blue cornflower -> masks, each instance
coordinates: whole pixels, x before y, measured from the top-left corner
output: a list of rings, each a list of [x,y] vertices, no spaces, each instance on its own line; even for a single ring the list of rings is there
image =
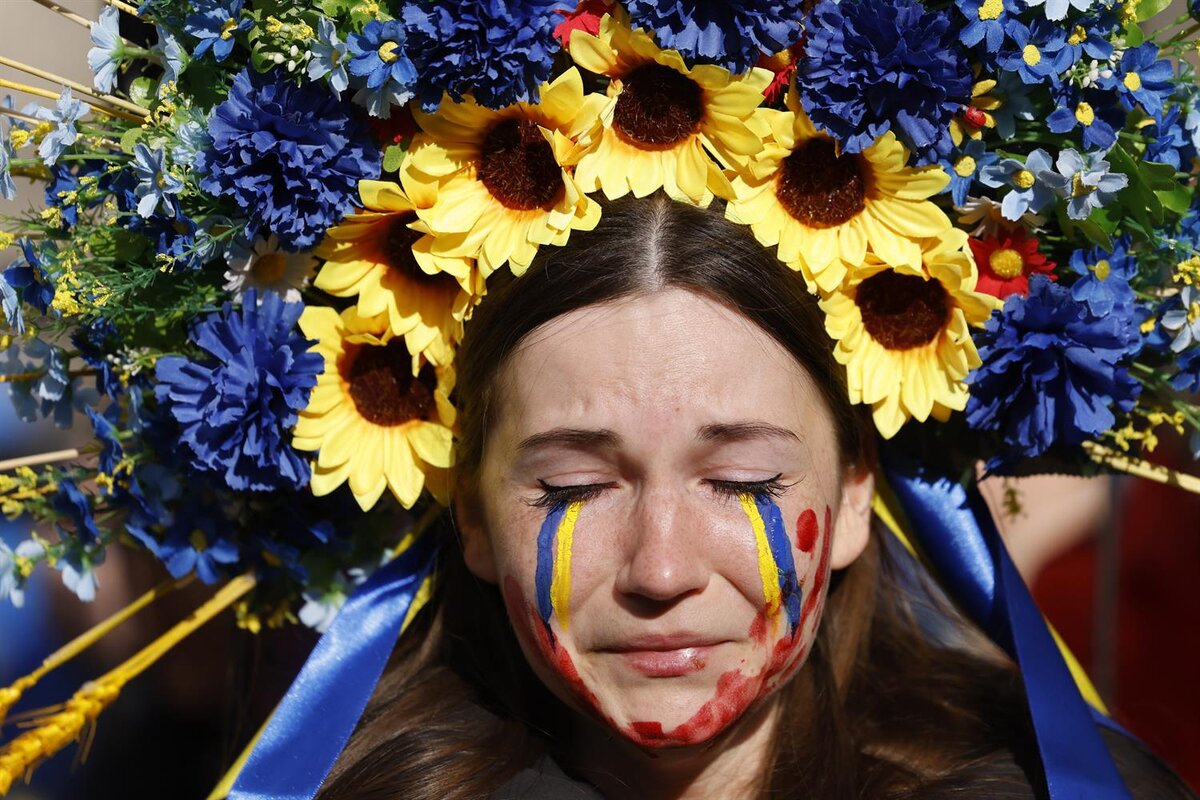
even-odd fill
[[[244,70],[235,77],[227,100],[215,108],[208,126],[214,142],[196,168],[205,175],[200,187],[211,194],[232,199],[248,216],[247,236],[252,237],[264,231],[276,234],[287,250],[298,250],[314,246],[326,230],[356,206],[359,180],[379,177],[382,154],[352,105],[338,100],[324,87],[310,82],[297,87],[287,76],[276,71],[262,75]]]
[[[15,289],[1,273],[0,276],[0,309],[3,313],[8,326],[20,334],[25,333],[25,325],[21,305],[21,301]]]
[[[164,73],[159,82],[159,94],[165,92],[169,83],[178,81],[179,77],[184,70],[189,59],[182,45],[177,37],[161,25],[156,25],[158,41],[151,51],[162,55]]]
[[[1179,355],[1176,361],[1177,373],[1171,378],[1171,385],[1178,391],[1194,395],[1200,393],[1200,348],[1193,348]],[[1196,451],[1197,445],[1193,438],[1192,448]],[[4,594],[0,589],[0,600]],[[1200,454],[1193,457],[1200,458]]]
[[[1110,73],[1101,77],[1098,83],[1103,87],[1118,92],[1122,105],[1131,110],[1139,103],[1149,116],[1157,118],[1162,114],[1164,104],[1173,92],[1172,80],[1174,73],[1171,62],[1165,59],[1157,59],[1158,47],[1152,43],[1147,42],[1136,47],[1125,50],[1120,61]]]
[[[9,201],[14,200],[16,195],[16,188],[11,175],[10,161],[12,154],[8,140],[0,141],[0,198]]]
[[[27,422],[35,422],[41,417],[51,417],[56,426],[65,429],[71,427],[76,413],[93,404],[97,397],[93,389],[78,390],[69,376],[68,368],[69,360],[62,349],[48,344],[38,338],[26,342],[22,348],[22,354],[28,361],[28,370],[37,372],[36,379],[14,382],[9,385],[11,402],[19,418]]]
[[[70,522],[72,526],[68,531],[59,527],[60,536],[73,538],[84,543],[91,543],[100,540],[100,535],[93,514],[89,495],[81,491],[72,479],[63,478],[58,481],[58,489],[52,500],[51,504],[60,517]]]
[[[1023,162],[1017,159],[1007,158],[983,169],[980,174],[980,182],[995,189],[1006,185],[1012,188],[1001,202],[1001,213],[1004,218],[1016,222],[1026,213],[1037,213],[1055,200],[1056,195],[1052,188],[1038,177],[1041,172],[1051,169],[1052,164],[1050,156],[1046,151],[1039,148],[1032,151]]]
[[[71,334],[72,343],[85,363],[96,371],[96,383],[99,390],[115,400],[124,388],[109,355],[118,351],[120,343],[119,334],[114,324],[106,318],[98,318],[89,322],[77,326]]]
[[[192,452],[190,463],[196,470],[223,473],[226,482],[232,489],[257,491],[302,487],[309,479],[308,461],[292,449],[287,429],[294,425],[324,364],[320,355],[307,349],[311,343],[294,330],[304,305],[284,302],[278,294],[266,294],[257,303],[255,291],[248,291],[240,312],[227,302],[222,312],[204,317],[191,332],[191,340],[211,356],[200,362],[170,355],[157,360],[155,396],[181,427],[181,440]]]
[[[1026,5],[1030,7],[1039,6],[1045,4],[1045,15],[1048,20],[1057,21],[1064,19],[1067,15],[1068,7],[1072,6],[1080,12],[1086,12],[1096,0],[1025,0]]]
[[[101,12],[98,21],[91,24],[90,37],[92,45],[87,54],[87,60],[92,73],[95,88],[103,93],[111,93],[115,87],[117,71],[121,66],[125,53],[124,42],[119,31],[119,10],[112,6],[106,6]]]
[[[1086,305],[1072,298],[1070,291],[1039,274],[1029,277],[1029,296],[1012,295],[988,323],[979,338],[982,366],[967,377],[970,393],[966,409],[967,423],[976,430],[1000,431],[1010,458],[1035,457],[1056,446],[1076,446],[1110,429],[1115,421],[1114,408],[1127,411],[1133,407],[1141,385],[1126,372],[1141,343],[1132,307],[1118,307],[1106,317],[1093,314]]]
[[[348,88],[349,82],[346,67],[348,44],[339,40],[334,23],[326,17],[322,17],[318,20],[317,35],[310,47],[311,56],[307,66],[307,74],[310,80],[319,80],[326,77],[334,92],[339,95]]]
[[[11,287],[20,290],[22,300],[43,314],[47,313],[49,307],[55,295],[54,281],[46,272],[43,262],[44,256],[54,257],[53,245],[47,243],[37,248],[30,239],[23,239],[17,242],[24,255],[11,264],[3,273],[3,278]]]
[[[105,413],[101,413],[92,408],[88,408],[86,412],[91,422],[93,431],[101,447],[97,466],[99,472],[112,476],[116,471],[118,465],[124,455],[124,449],[120,441],[117,429],[113,418],[120,414],[120,406],[114,402]]]
[[[1111,93],[1098,90],[1078,90],[1068,85],[1063,85],[1052,92],[1056,108],[1046,119],[1047,126],[1053,133],[1064,134],[1080,127],[1083,148],[1107,151],[1116,141],[1117,131],[1123,124],[1125,114],[1111,102]]]
[[[414,85],[417,79],[417,72],[405,49],[406,40],[405,29],[398,20],[383,21],[373,20],[364,27],[362,34],[351,34],[345,43],[350,60],[346,68],[355,77],[354,84],[359,90],[354,97],[355,102],[365,106],[371,115],[389,119],[391,105],[402,106],[414,96]]]
[[[987,151],[982,140],[971,140],[948,159],[940,161],[943,168],[950,177],[950,182],[943,191],[951,194],[954,205],[961,206],[965,204],[970,188],[982,170],[997,162],[999,158],[997,154]]]
[[[1190,347],[1200,344],[1200,287],[1187,285],[1174,297],[1168,301],[1167,309],[1163,314],[1160,321],[1161,326],[1173,336],[1170,346],[1172,352],[1179,353]]]
[[[400,14],[407,36],[407,51],[418,72],[417,93],[425,111],[435,111],[445,92],[458,103],[468,91],[482,105],[495,110],[519,101],[536,102],[540,85],[550,79],[555,55],[560,49],[553,33],[559,10],[574,10],[575,3],[561,0],[423,0],[406,2]]]
[[[1031,94],[1031,88],[1016,73],[1001,71],[995,76],[996,85],[988,94],[1000,100],[1000,106],[989,111],[995,121],[997,134],[1003,139],[1011,138],[1015,134],[1016,120],[1031,121],[1036,117]]]
[[[236,42],[235,35],[248,30],[252,27],[253,21],[250,17],[242,15],[244,0],[198,0],[196,4],[197,10],[187,16],[184,26],[185,32],[200,40],[193,53],[193,57],[199,57],[210,51],[217,61],[222,61],[229,56]]]
[[[70,88],[64,88],[53,111],[39,106],[35,113],[38,119],[54,123],[55,128],[45,135],[39,147],[39,155],[47,165],[53,165],[65,149],[76,141],[78,134],[75,123],[89,111],[87,105],[81,101],[74,99]]]
[[[760,56],[780,52],[796,42],[801,36],[805,4],[797,0],[726,0],[720,3],[701,0],[628,0],[624,4],[634,26],[653,31],[660,47],[678,51],[692,62],[717,64],[735,73],[742,73],[755,66]],[[574,2],[560,4],[574,11]]]
[[[195,166],[200,160],[200,154],[211,147],[212,143],[206,122],[200,113],[192,109],[180,109],[173,115],[175,124],[174,132],[176,139],[170,150],[171,160],[178,165]]]
[[[71,193],[76,192],[81,188],[78,176],[70,165],[63,161],[49,168],[50,177],[46,184],[44,195],[46,205],[60,208],[64,231],[77,224],[79,207],[76,202],[66,202]]]
[[[1012,20],[1007,28],[1009,44],[1001,49],[997,61],[1001,67],[1020,76],[1025,84],[1038,84],[1046,82],[1057,85],[1063,72],[1070,68],[1072,59],[1071,51],[1066,48],[1066,34],[1060,27],[1044,20],[1038,19],[1030,27],[1017,20]]]
[[[196,503],[188,503],[187,507],[176,512],[175,521],[169,528],[163,541],[150,548],[174,578],[181,578],[194,571],[201,581],[207,584],[215,584],[222,578],[225,566],[237,563],[240,556],[238,544],[230,536],[231,526],[228,521]]]
[[[847,152],[861,152],[889,129],[917,156],[917,163],[932,163],[949,154],[952,144],[949,121],[970,101],[973,75],[946,13],[926,10],[914,0],[824,0],[814,10],[808,22],[806,54],[799,64],[798,84],[805,109],[815,124],[839,138]]]
[[[64,586],[75,594],[81,601],[90,602],[94,600],[98,583],[95,573],[95,567],[104,561],[105,549],[101,543],[86,547],[76,541],[71,541],[63,554],[54,565],[60,572]]]
[[[1084,54],[1099,62],[1107,62],[1114,50],[1110,37],[1117,24],[1117,19],[1114,14],[1106,12],[1101,14],[1080,19],[1075,23],[1066,39],[1065,48],[1071,55],[1070,62],[1071,67],[1080,60]]]
[[[138,141],[135,146],[135,155],[132,167],[139,180],[135,192],[138,198],[137,212],[144,218],[150,218],[162,205],[162,213],[172,217],[178,212],[174,197],[184,189],[184,181],[167,169],[165,152],[161,149],[151,150],[145,143]]]
[[[1088,250],[1079,249],[1074,251],[1069,262],[1070,268],[1081,277],[1071,285],[1072,296],[1075,300],[1086,303],[1091,312],[1098,317],[1105,317],[1117,306],[1131,305],[1134,301],[1134,294],[1129,282],[1137,272],[1136,259],[1127,252],[1130,241],[1127,235],[1114,240],[1111,252],[1099,247]]]
[[[1177,170],[1189,171],[1192,159],[1196,156],[1196,149],[1180,121],[1182,107],[1176,104],[1169,107],[1161,119],[1154,121],[1140,130],[1149,141],[1145,155],[1145,161],[1169,164]]]
[[[1015,0],[958,0],[957,7],[967,21],[960,33],[960,39],[966,46],[975,46],[983,40],[987,53],[996,53],[1003,43],[1006,27],[1011,19],[1015,19],[1022,9]]]
[[[1043,181],[1061,197],[1068,199],[1067,213],[1071,219],[1086,219],[1094,209],[1106,205],[1114,200],[1118,191],[1128,185],[1129,177],[1122,173],[1111,173],[1108,162],[1103,159],[1103,153],[1095,152],[1082,156],[1072,148],[1061,151],[1056,162],[1057,172],[1046,169],[1038,173],[1037,178]]]

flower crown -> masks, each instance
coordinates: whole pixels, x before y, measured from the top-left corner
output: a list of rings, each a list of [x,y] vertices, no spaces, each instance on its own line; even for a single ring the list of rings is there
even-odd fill
[[[928,439],[960,469],[984,458],[994,470],[1119,468],[1162,477],[1144,457],[1165,429],[1187,434],[1200,459],[1200,209],[1194,190],[1200,107],[1182,19],[1151,36],[1140,26],[1166,4],[1078,0],[958,0],[949,8],[908,0],[693,2],[689,0],[412,2],[363,0],[146,0],[139,8],[111,0],[91,30],[92,88],[6,58],[3,63],[63,85],[60,92],[4,81],[56,104],[1,107],[0,194],[13,199],[15,175],[45,184],[45,208],[8,221],[0,246],[20,249],[0,278],[0,377],[22,419],[89,417],[95,439],[83,448],[0,462],[0,509],[53,526],[13,546],[0,540],[0,598],[20,603],[29,574],[46,563],[84,600],[96,593],[95,568],[116,543],[149,549],[177,581],[244,576],[226,586],[246,628],[295,620],[323,630],[349,591],[395,553],[420,508],[446,502],[454,456],[455,351],[493,272],[527,270],[537,251],[596,227],[605,199],[659,192],[699,207],[723,199],[726,218],[744,225],[816,294],[854,403],[868,405],[882,437],[929,452]]]

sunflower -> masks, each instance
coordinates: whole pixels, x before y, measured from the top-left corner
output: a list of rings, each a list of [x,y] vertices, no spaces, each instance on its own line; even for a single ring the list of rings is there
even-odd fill
[[[662,187],[673,199],[705,206],[716,196],[732,198],[732,188],[722,169],[743,163],[762,148],[761,130],[756,121],[772,73],[758,67],[737,78],[724,68],[701,64],[689,69],[679,52],[659,49],[646,30],[631,30],[622,11],[619,16],[605,15],[597,37],[578,30],[571,34],[569,52],[578,66],[610,78],[607,101],[600,113],[602,127],[576,167],[576,179],[587,193],[601,188],[611,200],[631,192],[640,198]]]
[[[461,104],[445,100],[435,116],[413,109],[424,133],[417,134],[400,170],[407,188],[430,195],[431,203],[422,205],[416,211],[435,236],[434,251],[457,257],[476,258],[485,278],[507,261],[516,275],[524,272],[540,244],[565,244],[572,230],[592,230],[600,218],[600,206],[585,195],[567,168],[581,149],[580,138],[595,125],[602,95],[584,95],[580,72],[570,69],[550,84],[543,84],[539,104],[517,103],[497,111],[479,105],[468,95]]]
[[[919,241],[923,264],[915,269],[907,265],[890,265],[873,256],[848,276],[843,286],[819,302],[826,315],[826,330],[836,341],[835,358],[846,367],[850,401],[872,405],[875,424],[884,438],[892,437],[910,417],[923,422],[930,416],[944,421],[952,410],[963,410],[969,393],[963,378],[981,363],[968,326],[982,324],[1000,302],[975,290],[977,271],[966,248],[967,234],[951,228],[939,236]]]
[[[917,240],[938,235],[952,227],[948,217],[927,198],[940,193],[950,179],[938,164],[920,168],[907,168],[908,152],[889,131],[859,154],[838,153],[834,138],[817,131],[805,113],[794,88],[787,94],[787,111],[770,111],[766,117],[772,131],[761,154],[734,178],[735,199],[725,208],[728,219],[750,225],[757,239],[766,247],[778,245],[778,258],[801,272],[812,289],[814,283],[825,294],[840,285],[849,268],[864,262],[868,248],[889,264],[920,270],[921,250]]]
[[[360,506],[368,511],[388,488],[401,504],[411,509],[426,486],[443,500],[448,471],[452,464],[452,429],[456,413],[448,398],[454,383],[454,370],[422,360],[414,374],[412,358],[402,339],[392,334],[386,314],[364,319],[353,306],[339,314],[329,307],[308,307],[298,321],[304,334],[317,342],[313,349],[324,357],[325,366],[296,425],[293,444],[298,450],[319,451],[313,463],[311,485],[314,495],[326,495],[346,481]]]
[[[314,254],[326,260],[313,285],[337,297],[357,297],[357,311],[363,319],[385,314],[393,335],[403,336],[413,358],[423,355],[436,365],[447,365],[453,358],[453,346],[462,339],[463,322],[485,292],[484,279],[471,259],[433,254],[433,238],[418,218],[415,205],[400,185],[384,181],[364,180],[358,185],[363,210],[346,216],[342,223],[330,229]]]

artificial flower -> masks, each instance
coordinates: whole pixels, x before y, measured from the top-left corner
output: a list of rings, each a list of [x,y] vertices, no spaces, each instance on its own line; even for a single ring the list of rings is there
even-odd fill
[[[804,107],[816,125],[834,135],[849,153],[861,152],[889,130],[925,165],[947,155],[951,145],[949,121],[971,98],[972,72],[950,19],[943,11],[928,11],[916,0],[822,0],[811,14],[806,31],[806,54],[799,67],[798,80]]]
[[[761,156],[733,181],[735,196],[725,211],[731,220],[750,225],[757,239],[766,246],[778,245],[778,258],[804,274],[806,281],[828,293],[841,283],[848,268],[861,264],[870,250],[889,263],[919,270],[922,259],[919,239],[934,236],[950,228],[950,220],[928,199],[944,189],[949,179],[938,165],[921,168],[907,167],[908,152],[890,132],[860,153],[837,153],[835,140],[813,128],[793,89],[787,98],[788,111],[769,111],[770,134]]]
[[[1164,104],[1174,90],[1173,82],[1174,70],[1170,60],[1157,58],[1159,52],[1157,46],[1149,41],[1124,50],[1119,61],[1107,76],[1102,76],[1099,82],[1102,87],[1115,91],[1124,107],[1131,110],[1138,105],[1149,115],[1156,118],[1161,116]]]
[[[124,42],[119,31],[119,10],[115,7],[106,5],[102,10],[97,21],[90,24],[90,40],[93,46],[87,51],[87,60],[93,76],[93,85],[99,92],[107,94],[112,92],[116,85],[116,77],[124,56]]]
[[[1028,291],[1028,278],[1034,274],[1046,274],[1052,281],[1057,278],[1052,274],[1056,264],[1039,251],[1039,241],[1026,233],[1024,229],[1018,227],[998,232],[994,237],[979,239],[970,239],[969,244],[979,271],[979,277],[976,287],[978,291],[1003,299],[1014,293],[1025,295]]]
[[[966,248],[966,234],[952,227],[939,236],[922,241],[922,264],[917,267],[892,266],[871,255],[849,276],[843,286],[821,301],[827,333],[836,341],[834,355],[846,368],[850,401],[871,406],[876,427],[884,438],[891,438],[909,418],[946,420],[953,410],[963,410],[967,401],[966,375],[980,364],[969,326],[983,324],[996,304],[991,297],[975,292],[976,272]]]
[[[1180,292],[1168,301],[1167,310],[1162,314],[1161,323],[1163,329],[1170,333],[1172,337],[1170,348],[1172,352],[1179,353],[1189,348],[1200,344],[1200,286],[1192,285],[1185,285]]]
[[[1110,165],[1099,152],[1082,155],[1072,149],[1065,149],[1060,152],[1055,164],[1057,171],[1046,169],[1039,172],[1036,178],[1046,184],[1061,197],[1068,199],[1067,212],[1070,219],[1086,219],[1093,210],[1111,203],[1116,197],[1116,193],[1128,185],[1129,177],[1122,173],[1110,172]]]
[[[633,25],[653,32],[660,47],[677,51],[691,62],[716,64],[734,73],[746,72],[757,63],[760,57],[784,50],[800,38],[806,7],[801,0],[642,0],[626,0],[624,6]]]
[[[346,41],[347,70],[353,78],[352,83],[359,89],[353,100],[366,107],[372,116],[386,118],[390,116],[392,106],[402,106],[414,96],[414,87],[417,77],[416,68],[409,57],[404,26],[398,20],[370,20],[359,34],[351,34]]]
[[[1066,35],[1061,27],[1042,19],[1035,20],[1028,26],[1014,18],[1006,29],[1009,40],[1007,45],[1001,48],[996,61],[1005,70],[1017,74],[1025,84],[1049,83],[1057,86],[1061,81],[1061,75],[1071,66],[1072,53],[1066,46]]]
[[[997,85],[996,79],[975,80],[972,89],[969,104],[962,109],[960,114],[954,116],[950,122],[950,133],[953,144],[960,147],[965,139],[981,139],[985,129],[991,129],[997,126],[996,118],[993,113],[1003,102],[992,94]]]
[[[599,219],[600,208],[566,167],[577,147],[576,140],[596,124],[598,110],[605,98],[595,94],[584,96],[580,73],[573,68],[542,89],[539,104],[518,103],[498,111],[481,106],[468,96],[462,103],[444,103],[437,116],[414,112],[424,132],[416,136],[401,169],[407,189],[429,198],[416,204],[416,213],[435,236],[437,253],[462,258],[476,258],[485,278],[507,262],[516,274],[522,273],[541,244],[565,244],[572,230],[591,230]]]
[[[236,42],[235,35],[249,30],[255,24],[251,17],[243,14],[244,0],[197,0],[194,12],[188,15],[184,24],[184,31],[200,41],[193,52],[193,57],[199,57],[211,51],[213,56],[219,63],[229,56]]]
[[[1136,259],[1129,253],[1130,237],[1124,236],[1115,240],[1111,251],[1096,247],[1087,250],[1079,249],[1072,253],[1068,264],[1079,277],[1071,286],[1072,297],[1076,300],[1085,303],[1093,315],[1100,317],[1107,316],[1118,305],[1131,305],[1136,298],[1129,282],[1137,273]]]
[[[1003,141],[1012,138],[1015,133],[1017,120],[1028,122],[1035,120],[1035,108],[1031,94],[1033,89],[1023,81],[1020,76],[1013,72],[1001,71],[995,78],[995,85],[987,94],[996,101],[988,110],[997,134]]]
[[[351,209],[359,180],[379,177],[382,158],[367,129],[348,104],[338,100],[326,87],[312,84],[297,87],[286,75],[277,71],[261,75],[245,69],[235,77],[228,98],[215,108],[209,125],[213,144],[203,155],[198,168],[204,175],[200,185],[204,191],[232,200],[248,218],[247,234],[275,233],[285,249],[300,249],[314,245],[322,233]]]
[[[235,302],[241,302],[247,291],[255,289],[260,302],[269,292],[281,295],[286,303],[301,303],[301,291],[308,283],[317,265],[317,258],[310,252],[291,253],[281,250],[276,236],[271,236],[258,238],[250,246],[237,241],[233,244],[227,257],[228,268],[224,274],[226,282],[223,288],[231,293]]]
[[[452,465],[452,433],[455,411],[448,398],[454,382],[453,368],[422,364],[414,375],[412,357],[402,340],[391,333],[386,315],[362,319],[353,306],[340,314],[328,307],[309,307],[299,321],[303,332],[317,342],[313,350],[323,356],[325,368],[295,429],[294,446],[300,450],[319,451],[313,464],[311,487],[315,496],[327,495],[348,480],[351,492],[362,509],[369,510],[387,489],[406,508],[413,507],[427,483],[433,488],[444,485],[446,472]]]
[[[64,88],[53,110],[38,106],[34,114],[38,119],[53,123],[54,127],[43,138],[39,146],[39,155],[47,166],[52,166],[62,154],[65,149],[76,142],[78,135],[76,124],[89,110],[84,102],[74,99],[70,88]]]
[[[1037,176],[1052,168],[1051,156],[1044,150],[1039,148],[1030,152],[1024,161],[1013,158],[1007,158],[986,167],[980,172],[979,181],[985,185],[994,188],[1009,186],[1010,190],[1004,197],[1000,207],[1003,218],[1013,223],[1019,221],[1027,214],[1036,214],[1055,200],[1056,195],[1053,189]]]
[[[462,339],[463,322],[485,290],[483,276],[471,259],[432,253],[433,238],[417,217],[417,207],[400,185],[381,181],[364,181],[359,186],[362,208],[328,231],[316,254],[325,260],[314,286],[336,297],[356,297],[358,315],[363,319],[386,315],[392,335],[403,337],[416,364],[420,355],[438,366],[451,363],[454,345]]]
[[[554,35],[564,50],[569,47],[572,31],[580,30],[589,35],[599,36],[601,19],[612,10],[613,0],[581,0],[575,9],[568,11],[560,10],[556,12],[564,18],[554,26]]]
[[[949,158],[939,162],[951,180],[945,190],[950,193],[954,205],[960,206],[964,203],[973,184],[979,177],[980,171],[996,163],[999,159],[998,155],[987,150],[982,140],[972,139],[963,147],[956,148]]]
[[[1123,126],[1125,116],[1112,100],[1110,93],[1098,90],[1077,90],[1067,84],[1052,93],[1056,107],[1046,119],[1046,126],[1054,133],[1064,134],[1080,128],[1083,149],[1107,150],[1115,143],[1118,129]]]
[[[1054,21],[1065,19],[1069,7],[1073,7],[1078,11],[1086,13],[1096,0],[1024,0],[1028,7],[1044,6],[1046,19]]]
[[[716,196],[731,198],[734,192],[722,169],[743,163],[762,148],[761,137],[750,124],[763,100],[762,92],[772,80],[769,72],[756,68],[737,78],[716,65],[698,65],[690,69],[677,51],[660,49],[645,30],[631,30],[622,14],[604,17],[599,37],[574,32],[569,52],[577,65],[610,78],[607,101],[599,113],[602,124],[595,146],[582,157],[576,169],[576,179],[586,193],[601,189],[612,200],[631,192],[641,198],[662,187],[672,199],[705,206]]]
[[[13,180],[11,176],[11,171],[10,161],[12,154],[8,141],[0,141],[0,198],[10,202],[16,198],[16,188]]]
[[[349,87],[349,78],[346,64],[348,60],[348,44],[340,40],[334,23],[323,15],[318,21],[316,37],[310,46],[311,55],[306,66],[306,74],[311,81],[326,79],[334,93],[339,95]]]
[[[1190,172],[1192,160],[1196,157],[1196,148],[1181,122],[1182,106],[1174,103],[1166,110],[1161,119],[1152,121],[1140,130],[1149,140],[1145,155],[1145,160],[1160,163],[1166,163],[1178,170]]]
[[[162,149],[151,150],[145,143],[140,141],[135,144],[134,159],[131,166],[139,182],[135,190],[138,199],[137,210],[138,214],[147,218],[155,214],[161,208],[161,213],[167,216],[173,216],[177,213],[176,197],[184,188],[184,182],[180,177],[169,170],[166,164],[166,155]]]

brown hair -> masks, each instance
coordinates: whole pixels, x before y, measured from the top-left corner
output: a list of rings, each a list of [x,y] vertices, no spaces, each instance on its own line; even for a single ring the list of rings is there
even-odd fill
[[[836,798],[949,796],[988,785],[1001,797],[1007,785],[1027,796],[1036,763],[1019,676],[1006,658],[954,612],[926,577],[877,527],[863,555],[832,579],[824,618],[809,660],[787,687],[771,763],[763,788],[765,796]],[[781,264],[745,230],[713,210],[696,208],[658,196],[607,203],[597,229],[573,234],[566,248],[544,247],[522,278],[494,275],[459,356],[460,468],[468,481],[482,460],[498,373],[513,349],[538,326],[574,309],[671,286],[703,292],[735,308],[778,340],[812,375],[832,416],[844,464],[870,462],[869,423],[849,405],[843,372],[834,359],[821,312],[798,276]],[[319,796],[324,800],[386,798],[482,798],[543,755],[565,752],[570,729],[569,713],[540,683],[521,655],[496,588],[474,578],[465,567],[456,543],[447,540],[437,595],[399,644],[363,718]],[[439,535],[454,536],[448,521]]]

